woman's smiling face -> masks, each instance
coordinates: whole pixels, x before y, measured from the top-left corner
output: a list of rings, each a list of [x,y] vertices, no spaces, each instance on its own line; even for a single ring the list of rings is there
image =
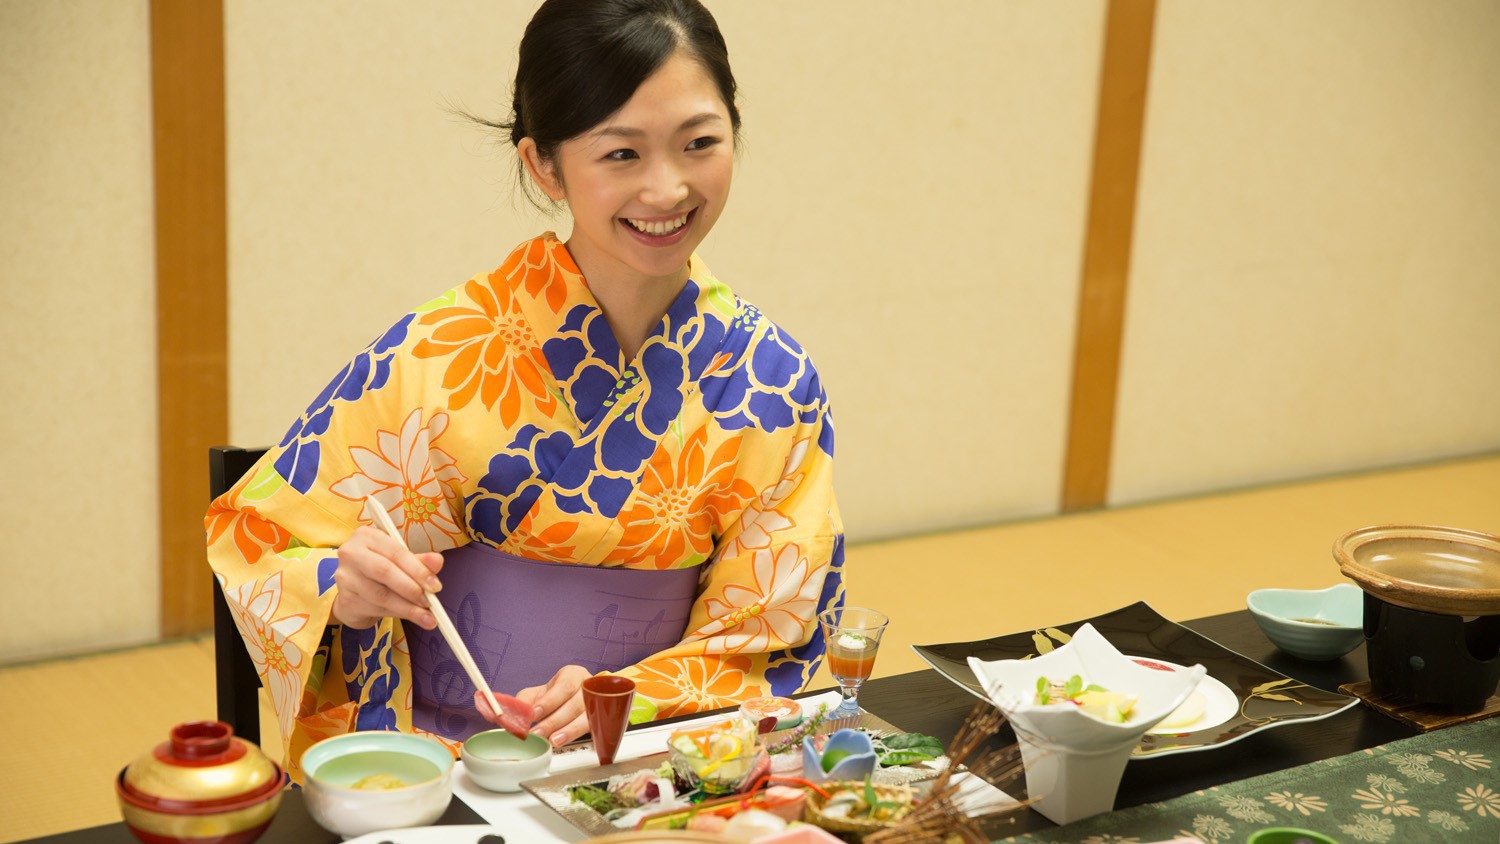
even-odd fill
[[[625,105],[598,126],[562,143],[552,161],[541,160],[533,143],[522,142],[521,153],[538,184],[555,200],[565,199],[575,223],[566,245],[587,278],[596,283],[683,282],[689,257],[715,224],[725,205],[732,180],[734,141],[730,115],[711,77],[699,62],[679,50],[640,85]]]

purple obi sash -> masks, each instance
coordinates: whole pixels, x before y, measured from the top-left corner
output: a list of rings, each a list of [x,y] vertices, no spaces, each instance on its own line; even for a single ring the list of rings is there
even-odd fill
[[[444,552],[439,598],[482,673],[495,691],[509,694],[547,682],[563,665],[578,664],[593,672],[619,670],[680,642],[697,592],[699,569],[641,570],[533,561],[473,543]],[[413,722],[416,727],[460,741],[490,726],[473,707],[475,687],[439,631],[406,624],[406,634],[413,674]]]

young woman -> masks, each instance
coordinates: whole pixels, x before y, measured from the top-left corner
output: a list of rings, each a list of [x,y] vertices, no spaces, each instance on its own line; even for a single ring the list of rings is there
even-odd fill
[[[587,731],[579,690],[582,679],[604,670],[630,677],[660,717],[730,705],[749,697],[793,692],[805,686],[825,649],[814,616],[841,601],[842,530],[831,488],[832,426],[826,395],[808,357],[796,342],[714,277],[694,252],[722,212],[729,193],[739,118],[726,47],[713,19],[696,0],[546,0],[521,43],[510,132],[526,179],[573,218],[566,243],[549,233],[519,245],[497,270],[475,277],[402,318],[342,370],[270,453],[207,513],[209,557],[273,700],[292,764],[313,740],[355,729],[410,729],[458,741],[485,727],[468,679],[435,629],[422,587],[434,588],[492,685],[533,705],[537,731],[559,746]],[[379,530],[370,495],[397,524],[411,553]]]

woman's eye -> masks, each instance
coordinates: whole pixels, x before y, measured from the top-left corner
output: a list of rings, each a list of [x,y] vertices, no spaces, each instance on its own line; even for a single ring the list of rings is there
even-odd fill
[[[639,157],[635,151],[630,149],[620,149],[609,152],[605,157],[607,160],[620,161],[632,160]]]
[[[707,136],[694,139],[688,144],[687,149],[691,151],[707,149],[720,143],[720,139],[715,137]]]

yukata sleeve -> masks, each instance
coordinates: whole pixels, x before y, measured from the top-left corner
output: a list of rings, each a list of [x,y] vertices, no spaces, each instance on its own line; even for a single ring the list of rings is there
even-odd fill
[[[656,703],[659,717],[724,707],[758,696],[790,694],[804,689],[816,671],[825,647],[815,618],[820,611],[842,603],[843,531],[832,489],[832,424],[823,409],[814,423],[798,426],[781,472],[738,518],[704,574],[683,642],[617,673],[636,680],[638,693]]]
[[[273,705],[284,745],[291,743],[300,723],[305,733],[323,711],[329,734],[350,730],[368,688],[385,688],[383,704],[394,698],[397,668],[392,655],[401,640],[399,625],[387,618],[368,631],[349,631],[370,639],[355,648],[343,641],[344,657],[355,655],[355,665],[338,658],[340,625],[331,622],[337,549],[360,524],[374,521],[364,497],[373,494],[395,519],[413,551],[440,550],[456,545],[461,502],[454,481],[458,470],[437,442],[448,422],[445,413],[427,414],[411,396],[401,396],[402,343],[408,316],[345,366],[286,434],[235,486],[212,503],[205,518],[209,561]],[[370,683],[376,673],[386,680],[382,685]],[[338,703],[355,704],[331,713]]]

